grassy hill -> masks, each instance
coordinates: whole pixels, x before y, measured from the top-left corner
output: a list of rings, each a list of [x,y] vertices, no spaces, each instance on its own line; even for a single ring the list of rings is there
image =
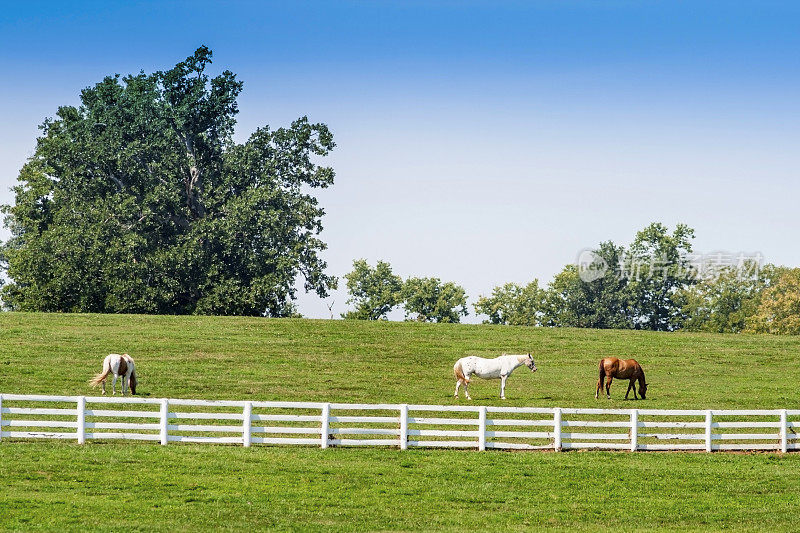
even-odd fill
[[[449,450],[335,449],[224,446],[133,443],[3,442],[0,446],[0,530],[282,530],[324,531],[433,530],[525,531],[546,529],[633,530],[795,530],[798,504],[800,454],[541,452],[484,452]],[[499,400],[499,381],[473,381],[473,404],[506,405],[677,408],[798,408],[796,384],[800,362],[800,338],[788,337],[523,328],[483,326],[234,318],[0,313],[0,393],[98,394],[86,384],[108,352],[128,352],[136,359],[141,393],[150,397],[454,404],[452,366],[457,358],[466,355],[494,356],[502,352],[533,352],[539,370],[534,375],[520,367],[508,381],[506,402]],[[615,384],[611,401],[593,399],[599,358],[610,355],[636,358],[645,369],[650,387],[645,402],[624,402],[625,383]]]
[[[97,394],[86,381],[100,370],[103,357],[110,352],[129,352],[137,363],[140,393],[154,397],[448,404],[454,402],[452,367],[457,358],[467,355],[493,357],[502,353],[533,353],[539,369],[534,375],[522,367],[509,379],[506,403],[499,400],[499,382],[475,379],[471,387],[474,403],[490,404],[576,407],[619,405],[627,387],[622,381],[612,387],[612,402],[594,400],[598,360],[604,356],[635,357],[643,366],[649,384],[648,399],[640,405],[650,408],[797,408],[798,402],[794,389],[800,370],[800,336],[728,335],[573,329],[556,329],[475,325],[244,318],[0,313],[0,393]]]

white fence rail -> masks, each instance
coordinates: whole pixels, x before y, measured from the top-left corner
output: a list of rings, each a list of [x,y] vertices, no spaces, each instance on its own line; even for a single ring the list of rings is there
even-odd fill
[[[796,430],[800,427],[800,410],[682,410],[557,408],[372,404],[254,401],[212,401],[206,400],[53,396],[4,394],[0,398],[0,439],[68,439],[83,444],[88,440],[117,439],[169,442],[288,445],[331,446],[379,446],[496,449],[540,449],[697,450],[709,452],[719,450],[768,450],[784,452],[800,449]]]

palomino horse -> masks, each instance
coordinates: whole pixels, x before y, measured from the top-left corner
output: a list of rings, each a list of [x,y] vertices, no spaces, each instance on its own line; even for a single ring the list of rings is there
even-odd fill
[[[637,361],[633,359],[621,360],[614,357],[608,357],[602,359],[599,364],[599,379],[597,383],[595,398],[597,399],[600,391],[603,385],[603,379],[606,378],[606,382],[605,387],[608,399],[610,399],[610,387],[614,378],[629,380],[629,385],[624,399],[628,399],[628,395],[632,388],[634,395],[634,399],[638,399],[636,395],[636,388],[634,383],[637,379],[639,383],[639,393],[642,399],[646,399],[647,384],[643,370]]]
[[[459,388],[463,383],[466,398],[471,399],[468,390],[468,385],[473,374],[485,379],[501,379],[501,399],[505,399],[504,391],[507,378],[516,368],[524,364],[534,373],[537,369],[530,353],[522,355],[508,355],[504,354],[494,359],[489,359],[473,356],[461,358],[454,364],[454,373],[457,380],[454,397],[458,398]]]
[[[129,386],[132,394],[136,394],[137,378],[133,359],[127,354],[110,354],[103,360],[103,365],[102,372],[90,380],[90,384],[94,386],[102,383],[102,394],[106,394],[105,385],[105,379],[111,373],[113,373],[112,394],[116,394],[115,387],[118,377],[122,377],[122,394],[125,395],[126,387],[126,381]]]

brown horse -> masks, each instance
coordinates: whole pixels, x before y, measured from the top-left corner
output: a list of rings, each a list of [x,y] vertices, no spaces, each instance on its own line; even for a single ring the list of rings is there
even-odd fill
[[[610,387],[614,378],[629,380],[629,385],[625,397],[627,400],[629,392],[633,389],[634,399],[638,399],[636,393],[635,381],[639,380],[639,393],[642,399],[646,398],[647,385],[644,373],[641,367],[637,361],[633,359],[621,360],[614,357],[608,357],[602,359],[599,364],[599,379],[597,383],[595,398],[597,399],[600,391],[603,385],[603,377],[607,378],[605,386],[607,397],[610,400]]]

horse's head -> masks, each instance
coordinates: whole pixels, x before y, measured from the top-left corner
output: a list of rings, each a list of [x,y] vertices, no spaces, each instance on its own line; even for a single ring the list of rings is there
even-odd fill
[[[642,399],[646,399],[647,384],[646,382],[642,382],[639,387],[639,393]]]
[[[129,386],[131,393],[135,395],[136,394],[137,380],[135,372],[134,372],[130,374],[129,382]]]
[[[534,373],[537,369],[535,363],[530,353],[527,354],[527,358],[525,361],[526,366]]]

